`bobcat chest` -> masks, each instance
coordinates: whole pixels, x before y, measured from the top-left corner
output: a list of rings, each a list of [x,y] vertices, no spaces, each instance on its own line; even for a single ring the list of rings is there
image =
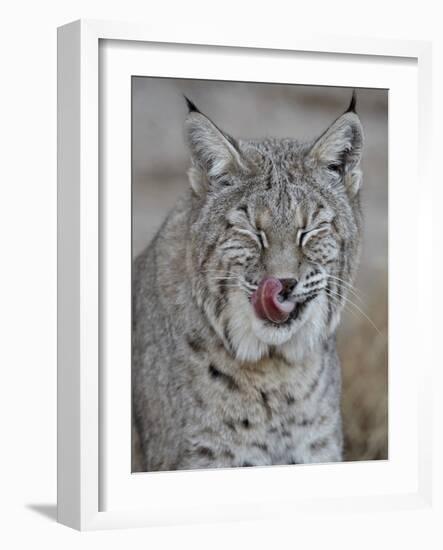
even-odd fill
[[[267,359],[253,367],[246,365],[239,366],[213,359],[208,363],[206,377],[200,386],[205,395],[207,410],[199,419],[206,425],[203,429],[207,432],[212,431],[214,440],[221,449],[228,449],[242,465],[281,463],[293,462],[294,449],[308,426],[308,417],[312,416],[309,404],[309,393],[312,392],[315,380],[322,375],[318,364],[294,366],[275,359]]]

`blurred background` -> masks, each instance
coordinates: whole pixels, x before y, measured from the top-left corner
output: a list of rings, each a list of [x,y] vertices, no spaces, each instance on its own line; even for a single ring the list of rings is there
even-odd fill
[[[139,254],[150,241],[169,210],[188,185],[186,174],[189,164],[189,155],[184,141],[183,124],[187,111],[182,93],[186,95],[222,129],[238,138],[290,137],[307,140],[317,137],[348,107],[352,89],[329,87],[132,77],[132,173],[133,195],[133,256]],[[365,133],[362,200],[365,222],[362,260],[355,284],[356,295],[348,295],[354,305],[348,304],[339,330],[338,339],[343,376],[343,396],[342,401],[346,460],[388,459],[388,379],[387,356],[388,302],[388,90],[357,89],[357,108]]]

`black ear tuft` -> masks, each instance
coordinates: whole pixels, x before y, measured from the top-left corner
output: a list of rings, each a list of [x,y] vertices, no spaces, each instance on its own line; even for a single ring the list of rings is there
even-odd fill
[[[357,104],[356,92],[354,88],[349,106],[345,112],[345,113],[349,112],[356,113],[356,102]]]
[[[187,96],[183,94],[183,96],[186,102],[189,112],[189,113],[194,112],[200,113],[200,111],[196,106]]]

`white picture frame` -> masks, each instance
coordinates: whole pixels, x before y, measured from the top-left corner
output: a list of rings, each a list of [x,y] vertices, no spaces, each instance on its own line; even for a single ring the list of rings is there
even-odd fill
[[[408,251],[402,244],[402,232],[407,222],[418,243],[433,221],[423,209],[411,220],[418,199],[423,205],[430,185],[429,171],[431,49],[429,43],[318,36],[298,33],[297,37],[230,39],[173,33],[167,36],[143,25],[80,20],[58,29],[58,187],[58,522],[81,530],[268,517],[290,517],[294,513],[309,513],[334,507],[334,511],[430,507],[432,492],[430,406],[432,357],[428,334],[417,322],[402,322],[400,289],[409,284],[409,309],[431,318],[429,294],[421,268],[431,260],[432,248],[424,245]],[[415,197],[407,195],[399,202],[390,194],[390,396],[390,460],[385,462],[190,472],[130,474],[130,437],[128,371],[111,362],[103,369],[110,339],[116,346],[112,355],[127,364],[130,347],[130,311],[127,294],[110,305],[111,290],[130,286],[130,215],[127,180],[130,169],[130,124],[126,102],[130,76],[146,69],[146,75],[254,80],[296,82],[287,72],[298,62],[298,83],[390,87],[390,181],[395,191],[400,180],[405,189],[416,188]],[[415,114],[408,125],[408,142],[401,136],[401,121],[407,107]],[[407,437],[398,430],[402,421],[398,413],[407,398],[409,403],[402,411],[413,436]],[[415,267],[403,281],[401,268],[412,253]],[[124,194],[106,192],[106,179],[123,183],[111,187]],[[413,361],[420,346],[421,370],[413,369]],[[120,235],[114,234],[109,220],[119,219]],[[117,332],[120,338],[102,337],[105,331]],[[400,342],[411,342],[407,350],[401,350]],[[408,154],[407,168],[399,159]],[[110,255],[108,241],[116,243]],[[316,76],[320,62],[325,71]],[[287,488],[297,486],[297,495]],[[115,163],[109,172],[108,159]]]

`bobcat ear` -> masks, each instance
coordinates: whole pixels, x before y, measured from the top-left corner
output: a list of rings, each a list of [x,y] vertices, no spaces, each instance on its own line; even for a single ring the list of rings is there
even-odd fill
[[[189,172],[191,186],[197,194],[201,194],[214,186],[230,185],[230,177],[242,170],[247,170],[247,164],[236,141],[217,127],[209,118],[198,110],[194,103],[185,97],[189,111],[185,123],[186,138],[192,155],[192,166]]]
[[[362,176],[360,165],[364,139],[362,126],[359,118],[356,112],[356,98],[354,92],[349,106],[345,113],[336,120],[314,143],[310,150],[309,155],[310,161],[319,167],[332,171],[338,175],[345,186],[350,197],[356,196],[361,186]]]

